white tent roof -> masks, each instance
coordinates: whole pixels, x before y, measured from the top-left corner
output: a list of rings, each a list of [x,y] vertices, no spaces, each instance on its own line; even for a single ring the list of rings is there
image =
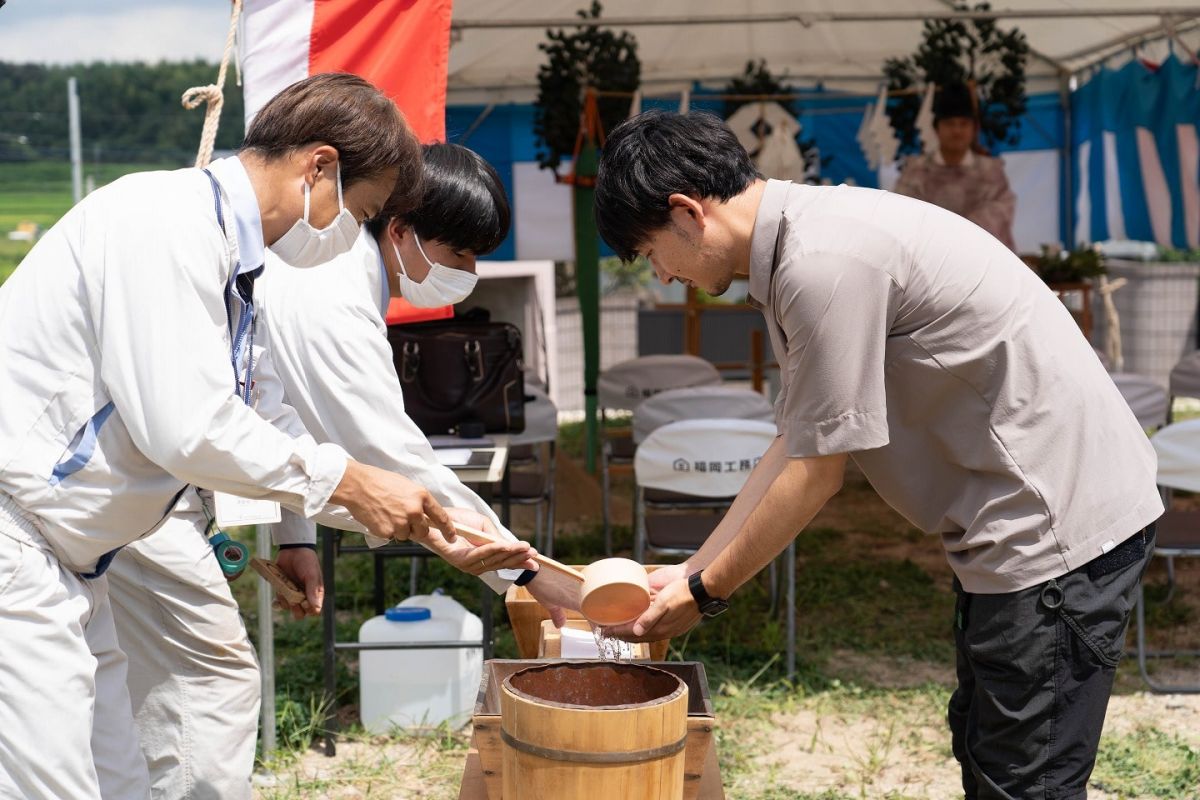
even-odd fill
[[[923,17],[955,13],[949,0],[748,0],[739,3],[717,0],[605,0],[602,19],[635,33],[642,66],[642,85],[647,94],[677,92],[697,80],[718,86],[742,71],[747,60],[764,58],[772,71],[800,83],[823,82],[827,87],[869,93],[877,86],[885,58],[912,54],[920,40]],[[1027,66],[1031,92],[1056,89],[1060,73],[1078,71],[1111,56],[1125,57],[1135,43],[1156,40],[1158,56],[1165,55],[1168,31],[1171,27],[1193,47],[1200,24],[1200,3],[1190,0],[997,0],[995,10],[1004,12],[1000,26],[1021,28],[1034,52]],[[567,25],[590,0],[455,0],[449,70],[451,102],[496,102],[529,100],[533,97],[538,66],[545,60],[537,45],[545,41],[545,28]],[[721,19],[720,24],[694,24],[705,19]]]

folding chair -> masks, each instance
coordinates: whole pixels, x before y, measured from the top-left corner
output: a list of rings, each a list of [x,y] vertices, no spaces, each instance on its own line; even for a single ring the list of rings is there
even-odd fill
[[[632,411],[645,399],[665,390],[684,387],[712,385],[721,383],[720,374],[712,364],[698,357],[687,355],[650,355],[624,361],[612,366],[599,375],[597,389],[600,418],[602,501],[602,516],[606,555],[612,555],[611,517],[611,473],[615,470],[628,470],[632,466],[635,447],[629,435],[615,435],[608,431],[606,423],[608,411]]]
[[[694,419],[668,423],[654,430],[639,445],[633,462],[637,487],[635,543],[635,560],[644,561],[647,554],[685,556],[697,551],[712,533],[753,469],[776,437],[777,432],[774,423],[740,419]],[[790,543],[785,553],[788,593],[786,669],[789,680],[795,673],[795,543]]]
[[[512,469],[510,473],[509,499],[512,504],[535,506],[535,548],[549,556],[553,556],[554,540],[556,445],[558,431],[557,408],[546,393],[536,385],[526,385],[527,400],[525,406],[525,430],[510,437],[509,465]],[[542,509],[545,504],[544,526]]]
[[[718,511],[726,510],[777,434],[774,423],[752,420],[724,419],[694,419],[668,423],[651,432],[638,447],[634,460],[638,521],[635,533],[635,560],[644,561],[647,555],[687,555],[699,549],[720,520]]]
[[[645,400],[633,412],[632,437],[635,447],[656,429],[672,422],[690,419],[743,419],[774,423],[774,410],[772,404],[762,394],[746,388],[723,385],[715,385],[667,390]],[[778,603],[778,565],[776,560],[770,564],[769,577],[773,609]],[[640,524],[641,506],[635,503],[634,512],[635,531]]]
[[[1200,491],[1200,419],[1167,425],[1151,438],[1158,456],[1158,484],[1165,489],[1179,489],[1195,492]],[[1168,573],[1168,593],[1164,603],[1170,600],[1175,590],[1174,558],[1183,557],[1200,557],[1200,512],[1168,509],[1157,525],[1154,555],[1166,558]],[[1139,670],[1144,680],[1152,691],[1166,693],[1200,693],[1200,684],[1163,684],[1151,678],[1146,667],[1147,659],[1168,659],[1182,657],[1200,657],[1200,651],[1149,651],[1146,646],[1145,597],[1140,583],[1136,605],[1136,641]]]
[[[632,433],[633,444],[637,445],[656,429],[672,422],[693,419],[743,419],[774,423],[774,410],[772,404],[761,394],[750,389],[724,385],[713,385],[665,390],[643,401],[633,412]]]
[[[1170,401],[1167,392],[1153,379],[1135,373],[1112,373],[1110,376],[1143,428],[1157,430],[1168,422]]]
[[[1168,422],[1173,422],[1173,405],[1176,397],[1200,398],[1200,349],[1183,357],[1172,369],[1169,376],[1169,399]]]

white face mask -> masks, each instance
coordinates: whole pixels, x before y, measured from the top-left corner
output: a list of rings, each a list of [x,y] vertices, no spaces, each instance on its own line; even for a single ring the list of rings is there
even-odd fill
[[[451,268],[439,263],[431,262],[421,246],[420,241],[414,232],[414,240],[422,256],[431,267],[424,280],[419,283],[414,281],[407,276],[398,246],[392,241],[392,245],[400,265],[400,272],[397,273],[403,298],[416,307],[435,308],[454,304],[460,302],[470,295],[478,281],[478,275],[464,270]]]
[[[310,198],[311,188],[306,182],[304,186],[304,217],[296,222],[280,239],[270,246],[271,250],[289,265],[299,268],[310,268],[329,261],[336,257],[349,251],[360,233],[360,225],[351,212],[344,205],[339,161],[337,168],[337,193],[340,212],[328,226],[320,230],[315,229],[309,222]]]

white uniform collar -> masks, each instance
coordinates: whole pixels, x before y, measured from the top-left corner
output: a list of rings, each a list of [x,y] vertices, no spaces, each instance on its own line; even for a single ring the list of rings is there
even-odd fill
[[[386,318],[391,298],[388,271],[377,241],[364,226],[363,232],[359,235],[366,241],[366,246],[374,259],[368,259],[370,263],[368,280],[373,284],[376,279],[380,282],[377,291],[381,315]]]
[[[958,166],[966,168],[973,166],[975,159],[975,155],[972,150],[968,149],[963,159]],[[933,152],[933,160],[935,164],[945,166],[946,164],[940,148],[936,148]]]
[[[235,155],[212,162],[207,168],[227,194],[234,217],[239,258],[239,274],[257,270],[263,266],[265,259],[265,249],[258,200],[244,166]]]

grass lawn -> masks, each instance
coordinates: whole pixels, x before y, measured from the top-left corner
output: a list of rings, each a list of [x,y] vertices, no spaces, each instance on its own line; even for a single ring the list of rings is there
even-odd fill
[[[784,681],[783,658],[785,635],[783,609],[772,612],[766,574],[743,587],[729,612],[672,642],[671,659],[701,660],[707,669],[718,716],[718,749],[727,795],[732,800],[911,800],[962,797],[944,718],[953,680],[950,572],[937,539],[918,534],[879,500],[862,477],[851,470],[843,490],[798,540],[797,606],[798,678]],[[337,713],[343,729],[336,758],[328,759],[307,745],[320,727],[320,629],[317,620],[295,622],[276,617],[276,649],[281,751],[265,763],[255,796],[262,799],[352,797],[456,798],[470,732],[442,729],[423,735],[370,736],[357,727],[356,660],[348,653],[339,658]],[[1102,800],[1145,798],[1200,800],[1200,697],[1148,695],[1129,659],[1120,671],[1090,796]],[[578,498],[598,498],[598,486],[579,466],[574,426],[564,426],[559,478],[560,506],[555,556],[569,563],[593,561],[603,549],[596,504]],[[1151,607],[1155,646],[1200,647],[1200,565],[1178,564],[1181,590],[1169,604]],[[338,561],[339,640],[354,640],[359,625],[371,615],[371,559],[348,555]],[[470,608],[477,608],[478,584],[439,562],[428,560],[420,591],[442,587]],[[408,566],[401,558],[385,561],[389,603],[407,595]],[[499,658],[516,656],[502,603],[495,604]],[[234,584],[251,632],[256,624],[252,582]],[[1157,562],[1148,581],[1151,599],[1165,596],[1163,564]],[[632,543],[628,525],[616,526],[617,547],[627,555]],[[518,507],[513,528],[519,533],[531,530],[531,519]],[[628,495],[629,483],[618,481],[615,497]]]
[[[0,239],[0,285],[4,282],[28,252],[32,245],[28,242],[10,241],[5,237]]]

